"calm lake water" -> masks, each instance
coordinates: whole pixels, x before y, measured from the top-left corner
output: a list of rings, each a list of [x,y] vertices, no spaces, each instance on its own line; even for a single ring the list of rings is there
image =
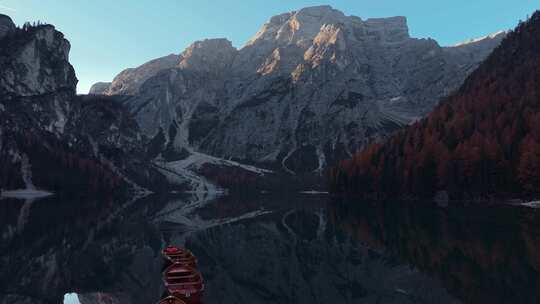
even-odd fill
[[[5,199],[0,201],[0,303],[62,303],[67,293],[66,302],[95,303],[156,303],[163,292],[161,278],[162,261],[159,252],[167,244],[185,245],[198,257],[200,270],[206,280],[205,303],[540,303],[540,214],[536,209],[519,206],[485,206],[460,204],[443,207],[432,204],[414,204],[399,202],[372,203],[310,195],[283,197],[264,195],[257,197],[227,197],[217,198],[191,194],[173,197],[154,196],[123,203],[92,200],[61,200],[54,198],[31,201]]]

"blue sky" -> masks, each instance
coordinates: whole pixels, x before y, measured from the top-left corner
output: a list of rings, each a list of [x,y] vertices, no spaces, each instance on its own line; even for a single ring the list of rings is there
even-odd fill
[[[432,37],[442,45],[450,45],[465,40],[512,28],[536,9],[540,8],[539,0],[461,0],[445,1],[423,0],[336,0],[319,1],[297,0],[279,1],[273,0],[119,0],[0,0],[0,13],[9,14],[19,26],[25,21],[41,20],[53,24],[66,35],[72,45],[70,59],[75,68],[79,80],[78,91],[85,94],[94,82],[111,80],[121,70],[139,65],[151,59],[173,53],[177,54],[194,41],[206,38],[227,37],[239,48],[251,37],[270,16],[308,6],[328,4],[342,11],[347,15],[355,15],[365,19],[373,17],[383,17],[401,15],[407,17],[411,36],[421,38]]]

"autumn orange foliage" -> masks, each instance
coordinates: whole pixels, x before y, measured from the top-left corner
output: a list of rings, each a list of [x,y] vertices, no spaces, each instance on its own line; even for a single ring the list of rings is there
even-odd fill
[[[400,131],[384,143],[374,144],[359,152],[351,159],[343,162],[329,172],[330,187],[333,192],[343,192],[382,197],[423,198],[432,197],[438,191],[446,191],[454,198],[480,198],[504,195],[540,195],[540,12],[536,12],[527,22],[520,23],[516,29],[508,34],[501,44],[465,82],[459,90],[447,98],[427,117]]]

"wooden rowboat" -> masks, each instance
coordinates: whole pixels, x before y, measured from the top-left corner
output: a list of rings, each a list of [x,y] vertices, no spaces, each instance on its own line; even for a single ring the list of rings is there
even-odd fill
[[[181,264],[185,266],[189,266],[195,268],[197,267],[197,260],[190,250],[174,246],[168,246],[162,250],[162,256],[164,256],[166,268],[172,264]]]
[[[185,304],[187,303],[178,298],[174,296],[168,296],[160,300],[158,304]]]
[[[174,263],[165,269],[163,273],[163,279],[165,287],[169,294],[179,298],[186,302],[186,304],[199,303],[202,297],[204,286],[202,275],[195,269],[189,266],[183,265],[178,263]]]

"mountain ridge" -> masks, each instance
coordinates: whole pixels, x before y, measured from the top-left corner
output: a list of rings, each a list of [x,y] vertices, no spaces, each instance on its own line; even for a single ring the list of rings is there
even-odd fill
[[[437,104],[438,100],[457,88],[466,75],[472,71],[501,39],[503,35],[449,50],[431,39],[417,39],[409,36],[405,17],[376,18],[364,20],[358,17],[348,16],[327,6],[306,8],[272,17],[246,45],[239,49],[233,48],[228,40],[218,39],[195,42],[180,55],[180,63],[162,70],[139,76],[147,81],[127,84],[135,86],[132,97],[124,103],[134,114],[144,133],[152,138],[162,130],[167,142],[173,143],[175,149],[187,148],[219,157],[252,163],[291,173],[316,173],[326,166],[353,153],[374,138],[381,138],[426,114]],[[175,138],[167,138],[170,127],[177,130]]]
[[[290,19],[299,16],[305,16],[311,11],[315,11],[319,13],[326,12],[332,12],[340,18],[327,24],[333,24],[340,23],[336,20],[353,20],[348,23],[354,22],[359,24],[364,23],[370,25],[391,24],[395,24],[400,28],[409,36],[408,31],[407,18],[404,16],[369,18],[364,21],[360,17],[352,16],[348,16],[328,5],[317,6],[304,8],[297,11],[293,11],[271,17],[259,30],[254,36],[249,39],[240,47],[235,47],[231,45],[234,50],[239,51],[253,44],[264,36],[268,34],[268,31],[272,32],[272,27],[284,27],[291,22],[298,25],[298,21]],[[501,38],[507,32],[503,31],[498,31],[488,35],[463,41],[449,46],[441,46],[444,48],[457,48],[472,44],[482,43],[485,40],[496,40]],[[210,38],[208,39],[198,40],[194,42],[181,53],[177,55],[173,54],[159,58],[151,60],[137,67],[131,68],[127,68],[116,77],[121,75],[125,72],[130,72],[159,60],[172,56],[179,56],[177,64],[181,61],[182,53],[202,42],[215,40],[226,41],[227,45],[231,41],[226,38]],[[123,91],[116,89],[111,89],[109,86],[108,90],[99,89],[99,92],[107,95],[125,95],[127,91],[128,94],[134,94],[137,90],[129,90]],[[317,33],[311,33],[311,38],[303,38],[306,39],[314,39]],[[176,66],[174,64],[169,64],[162,69],[164,69]],[[106,82],[98,82],[98,86],[112,83]],[[89,93],[94,94],[94,90],[90,89]],[[324,23],[318,25],[317,34],[320,27]],[[151,76],[153,76],[157,73],[152,71]],[[149,76],[145,76],[144,79],[145,81]],[[273,29],[277,32],[279,30]]]
[[[205,200],[231,189],[266,191],[276,188],[290,190],[321,189],[324,169],[351,155],[370,141],[384,138],[430,111],[441,98],[459,86],[466,75],[477,66],[496,44],[496,40],[450,51],[433,40],[409,38],[405,17],[363,20],[326,7],[305,9],[271,18],[258,37],[245,47],[237,49],[227,39],[210,39],[197,41],[180,54],[171,54],[121,72],[111,84],[101,83],[94,87],[90,95],[76,96],[75,89],[77,80],[68,58],[70,43],[50,25],[25,26],[8,30],[0,45],[0,97],[0,159],[7,169],[0,179],[0,187],[9,189],[29,187],[55,191],[72,190],[108,192],[120,189],[140,194],[150,191],[193,190],[199,199]],[[29,67],[19,71],[13,67],[13,61]],[[30,172],[34,178],[34,184],[25,182]],[[48,177],[47,172],[58,173]]]

